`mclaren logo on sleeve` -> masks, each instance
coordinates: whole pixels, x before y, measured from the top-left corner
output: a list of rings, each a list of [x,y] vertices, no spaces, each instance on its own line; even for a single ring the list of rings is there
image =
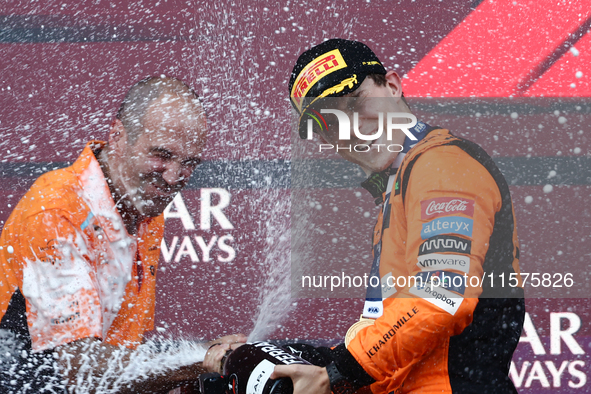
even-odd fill
[[[419,249],[419,256],[428,254],[444,252],[449,252],[465,254],[471,254],[471,241],[456,236],[448,235],[439,235],[426,239],[421,245]]]

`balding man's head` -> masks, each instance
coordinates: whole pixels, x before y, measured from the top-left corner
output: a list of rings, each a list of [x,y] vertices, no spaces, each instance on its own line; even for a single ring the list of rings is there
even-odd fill
[[[121,209],[146,217],[159,216],[177,193],[186,185],[193,171],[199,163],[206,141],[207,129],[204,111],[197,96],[193,90],[180,80],[168,77],[151,77],[135,84],[128,93],[111,128],[106,153],[107,161],[105,167],[115,196],[125,204]]]
[[[188,117],[203,116],[203,110],[197,93],[190,87],[182,81],[173,77],[162,76],[158,77],[148,77],[138,82],[131,87],[124,99],[117,113],[117,117],[121,122],[127,133],[128,137],[128,142],[134,144],[145,129],[145,116],[153,104],[163,104],[165,106],[175,101],[182,103],[181,109],[183,113],[178,115],[184,115]]]

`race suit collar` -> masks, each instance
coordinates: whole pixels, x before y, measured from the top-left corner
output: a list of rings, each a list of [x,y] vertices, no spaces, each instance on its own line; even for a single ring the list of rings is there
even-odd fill
[[[374,173],[369,176],[366,180],[361,183],[361,186],[367,190],[374,198],[377,206],[383,202],[382,194],[386,191],[388,181],[392,168],[390,167],[382,171]]]
[[[383,203],[383,195],[387,188],[389,176],[395,174],[407,152],[409,151],[425,137],[426,137],[428,133],[436,128],[429,125],[419,120],[416,125],[408,130],[418,139],[416,140],[412,140],[406,137],[403,145],[403,150],[398,155],[392,165],[392,166],[382,171],[371,174],[361,185],[364,188],[374,197],[376,205],[379,205]]]

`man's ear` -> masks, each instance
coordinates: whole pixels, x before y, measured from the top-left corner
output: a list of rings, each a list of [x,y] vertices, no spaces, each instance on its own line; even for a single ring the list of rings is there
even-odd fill
[[[119,153],[123,152],[123,148],[127,143],[127,134],[125,129],[122,123],[119,119],[114,119],[112,123],[110,128],[109,135],[108,144],[111,149]]]
[[[387,86],[391,89],[395,97],[401,97],[402,95],[402,84],[401,79],[398,74],[394,71],[390,71],[386,73],[385,77],[387,82]]]

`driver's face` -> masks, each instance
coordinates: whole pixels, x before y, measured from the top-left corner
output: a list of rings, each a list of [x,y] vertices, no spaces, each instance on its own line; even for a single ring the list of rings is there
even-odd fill
[[[377,85],[369,76],[354,92],[341,98],[332,99],[336,109],[345,112],[350,120],[351,128],[355,126],[355,117],[357,117],[357,129],[362,138],[358,136],[351,130],[349,134],[351,139],[347,140],[339,138],[339,123],[336,115],[328,113],[322,115],[326,121],[328,127],[321,129],[316,129],[319,135],[328,143],[338,148],[337,152],[345,159],[362,167],[367,172],[378,172],[387,168],[395,159],[405,138],[403,132],[393,133],[389,140],[386,125],[388,112],[403,112],[407,110],[401,107],[400,98],[394,95],[389,85],[383,86]],[[382,130],[380,136],[377,130]]]

